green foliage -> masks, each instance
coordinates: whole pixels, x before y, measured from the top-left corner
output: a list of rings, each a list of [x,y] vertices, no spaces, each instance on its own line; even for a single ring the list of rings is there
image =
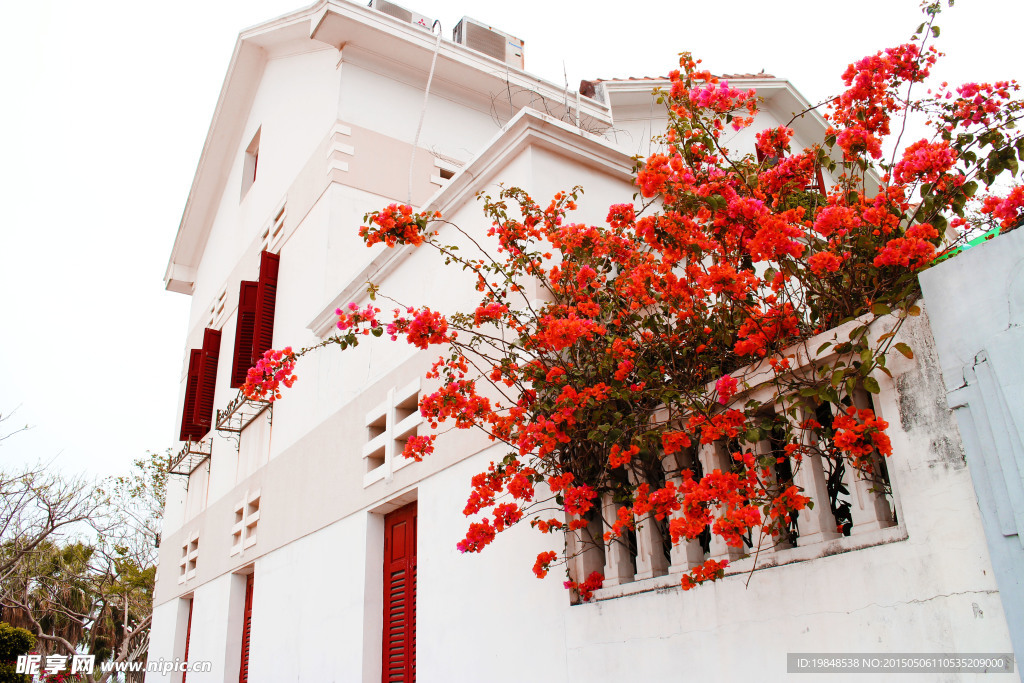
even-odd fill
[[[35,645],[36,637],[26,629],[13,627],[6,623],[0,621],[0,683],[26,683],[30,680],[28,676],[15,673],[17,656],[29,653]]]

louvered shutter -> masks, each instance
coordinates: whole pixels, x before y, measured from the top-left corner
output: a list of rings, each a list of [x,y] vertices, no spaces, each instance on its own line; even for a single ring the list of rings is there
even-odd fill
[[[825,194],[825,186],[823,178],[823,174],[821,165],[816,163],[815,170],[814,183],[807,185],[805,189],[809,191],[815,191]]]
[[[200,361],[198,388],[193,421],[205,436],[212,424],[212,420],[221,335],[221,331],[210,328],[205,328],[204,333]]]
[[[234,388],[242,386],[245,382],[248,370],[253,364],[254,337],[259,289],[259,283],[251,281],[242,281],[240,285],[239,301],[235,337],[235,343],[230,386]]]
[[[246,581],[246,585],[243,626],[240,667],[239,683],[247,683],[250,648],[250,641],[252,614],[252,607],[254,574],[248,574]]]
[[[196,440],[200,437],[198,428],[194,423],[193,419],[195,411],[199,380],[200,362],[202,353],[200,349],[191,349],[186,384],[186,389],[181,421],[180,440],[185,441]]]
[[[383,683],[413,683],[415,679],[416,595],[416,537],[417,507],[415,501],[385,516],[383,665],[382,678]]]
[[[261,257],[255,320],[254,341],[252,352],[252,366],[256,363],[268,349],[272,348],[276,302],[276,295],[279,267],[279,255],[263,251]]]
[[[187,664],[189,655],[190,639],[191,628],[193,609],[194,599],[189,599],[189,607],[184,655],[183,660]],[[181,683],[186,683],[187,670],[183,670],[182,675]]]

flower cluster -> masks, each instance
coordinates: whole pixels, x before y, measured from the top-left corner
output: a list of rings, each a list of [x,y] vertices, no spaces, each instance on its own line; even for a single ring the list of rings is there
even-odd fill
[[[681,582],[683,590],[688,590],[707,581],[713,581],[723,577],[729,561],[724,561],[708,560],[696,568],[689,574],[683,576]]]
[[[361,310],[356,303],[350,302],[346,309],[338,308],[335,312],[339,319],[335,326],[341,331],[356,330],[365,335],[370,334],[373,329],[379,329],[381,325],[376,316],[381,312],[379,308],[368,305]]]
[[[266,400],[272,402],[282,397],[280,390],[281,385],[291,387],[298,377],[294,374],[296,356],[291,347],[286,347],[281,350],[267,350],[255,366],[248,370],[246,380],[241,389],[242,393],[248,398],[254,400]]]
[[[421,436],[415,435],[410,437],[406,442],[402,453],[403,457],[411,459],[417,462],[422,461],[423,458],[433,452],[434,448],[433,444],[437,435],[427,435]]]
[[[369,224],[360,227],[359,234],[366,242],[369,247],[382,241],[389,247],[406,244],[417,246],[423,243],[425,230],[430,220],[440,218],[439,212],[432,215],[425,212],[414,213],[408,205],[391,204],[384,209],[365,215],[364,220]]]
[[[539,578],[543,578],[547,575],[551,563],[555,561],[558,557],[556,553],[549,551],[538,554],[533,570],[534,574]]]
[[[583,582],[577,582],[571,580],[564,582],[564,587],[575,592],[583,602],[589,602],[593,597],[593,593],[603,586],[604,577],[602,573],[598,571],[594,571]]]
[[[995,219],[1000,221],[1001,228],[1010,228],[1019,225],[1024,215],[1024,186],[1017,186],[1004,198],[993,196],[986,197],[981,212],[985,214],[990,214]]]
[[[849,407],[844,415],[837,416],[834,420],[835,435],[833,441],[837,448],[850,455],[852,465],[868,473],[874,471],[870,456],[876,451],[885,457],[891,455],[891,442],[885,431],[888,426],[887,422],[875,416],[873,410]]]

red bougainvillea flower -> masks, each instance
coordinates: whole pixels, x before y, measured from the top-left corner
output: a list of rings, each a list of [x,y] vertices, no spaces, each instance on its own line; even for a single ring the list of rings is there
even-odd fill
[[[364,240],[368,247],[383,241],[389,248],[401,244],[407,244],[416,246],[424,242],[424,232],[429,221],[440,217],[439,212],[429,216],[426,212],[414,213],[408,205],[391,204],[383,210],[374,212],[364,217],[368,224],[360,227],[359,234]]]
[[[724,375],[717,380],[715,387],[718,397],[718,403],[725,405],[729,403],[736,392],[738,384],[736,379],[729,375]]]
[[[557,559],[557,554],[550,551],[538,553],[533,569],[534,574],[539,578],[544,578],[548,573],[550,564]]]
[[[582,601],[587,602],[593,598],[593,592],[602,587],[604,578],[602,573],[598,571],[593,571],[584,582],[568,581],[564,582],[563,586],[567,589],[576,591]]]
[[[255,366],[248,370],[246,380],[241,389],[242,393],[249,399],[274,401],[281,398],[280,386],[291,387],[298,377],[294,374],[295,356],[291,347],[286,347],[281,350],[267,350]]]
[[[684,575],[681,580],[681,586],[684,591],[710,580],[715,580],[724,576],[725,569],[729,561],[708,560]]]
[[[873,410],[849,407],[844,415],[840,415],[835,418],[833,424],[836,431],[833,441],[837,448],[849,454],[853,465],[865,472],[873,472],[873,467],[870,457],[875,451],[884,456],[891,456],[891,441],[884,431],[889,427],[887,422],[875,416]]]
[[[993,218],[1001,221],[1000,225],[1004,228],[1009,228],[1018,224],[1024,214],[1024,186],[1018,186],[1013,188],[1005,198],[990,196],[985,198],[981,212],[985,214],[990,214]]]

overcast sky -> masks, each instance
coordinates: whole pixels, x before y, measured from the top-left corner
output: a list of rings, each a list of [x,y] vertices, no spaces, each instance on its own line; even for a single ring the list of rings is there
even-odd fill
[[[164,291],[162,277],[223,78],[239,31],[302,6],[290,0],[66,1],[28,0],[5,5],[0,32],[0,145],[0,191],[3,239],[0,243],[0,412],[18,411],[0,434],[27,423],[34,427],[0,445],[0,467],[36,460],[53,461],[64,470],[107,474],[124,470],[133,458],[176,444],[175,416],[189,297]],[[409,0],[398,4],[441,21],[447,35],[465,13],[525,40],[526,70],[575,90],[581,78],[663,75],[676,66],[679,51],[692,50],[714,73],[765,72],[788,78],[813,102],[838,91],[844,65],[859,57],[906,40],[921,20],[917,0],[867,0],[860,3],[656,0],[640,3],[519,1],[494,3],[447,0]],[[938,72],[953,82],[1021,77],[1022,0],[963,0],[941,17],[941,48],[948,54]]]

